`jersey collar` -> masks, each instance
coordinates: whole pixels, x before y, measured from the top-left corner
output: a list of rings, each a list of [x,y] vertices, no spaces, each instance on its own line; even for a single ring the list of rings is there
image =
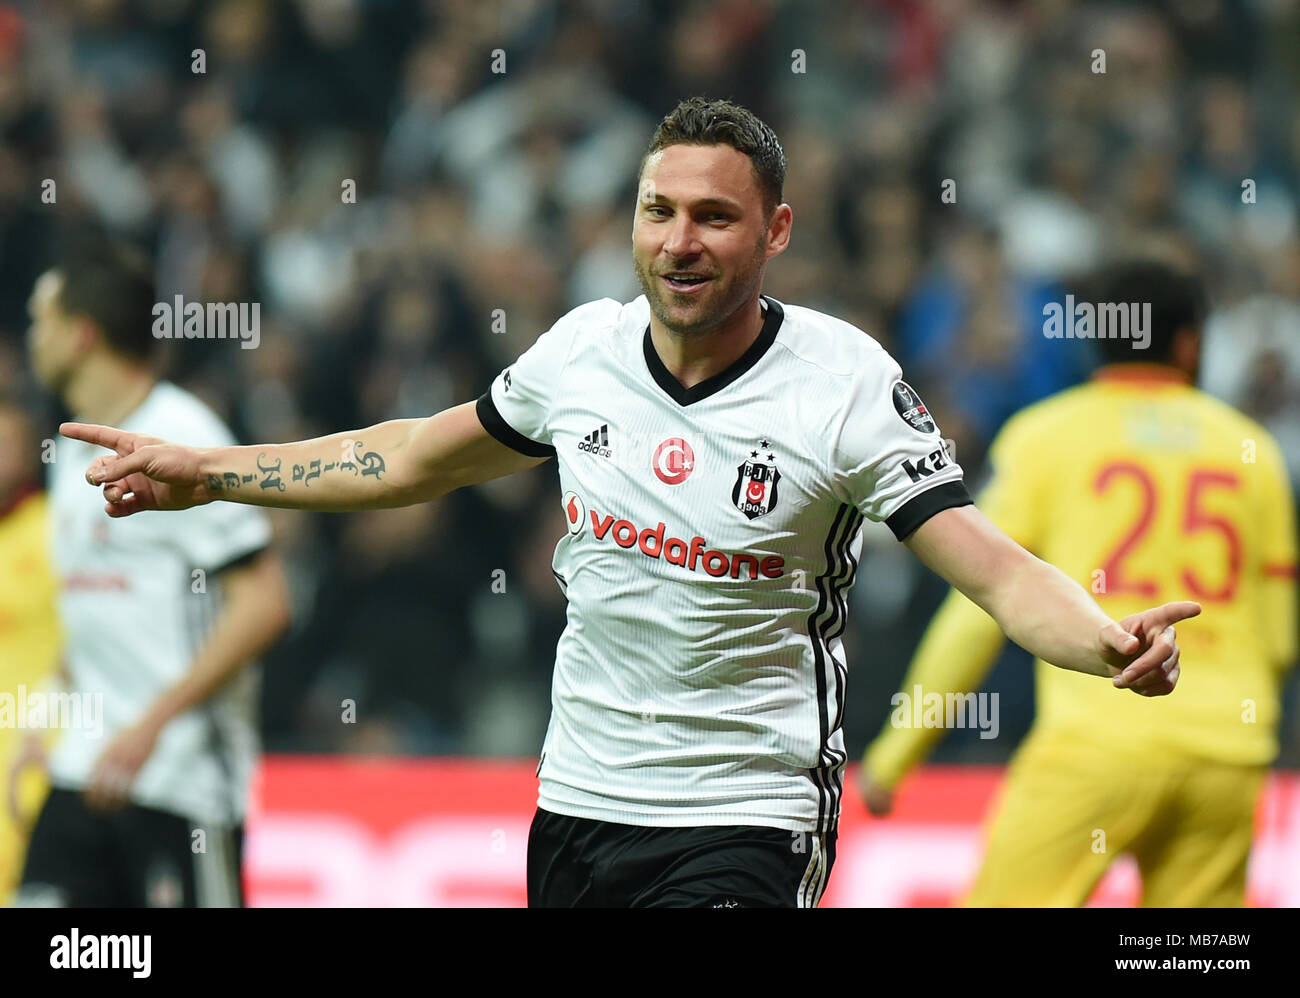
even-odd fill
[[[669,372],[654,347],[648,323],[643,337],[643,350],[648,370],[660,388],[681,406],[686,406],[708,397],[728,386],[755,365],[774,343],[784,317],[783,307],[772,298],[762,295],[761,299],[767,305],[765,320],[758,336],[748,349],[728,367],[690,388],[686,388]]]
[[[1140,363],[1119,363],[1102,366],[1092,376],[1092,380],[1099,382],[1113,382],[1144,384],[1148,385],[1169,384],[1192,385],[1192,379],[1179,369],[1167,365]]]

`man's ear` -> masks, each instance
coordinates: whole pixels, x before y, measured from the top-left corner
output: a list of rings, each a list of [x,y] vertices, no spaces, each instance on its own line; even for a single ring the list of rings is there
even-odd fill
[[[785,250],[790,240],[793,221],[793,212],[788,204],[782,203],[775,208],[768,222],[767,239],[767,258],[772,258]]]
[[[100,337],[100,332],[93,322],[87,318],[74,318],[76,332],[77,348],[79,353],[87,353],[95,347]]]

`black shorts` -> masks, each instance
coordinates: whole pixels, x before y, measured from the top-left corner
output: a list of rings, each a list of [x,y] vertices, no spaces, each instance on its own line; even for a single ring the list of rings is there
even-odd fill
[[[558,815],[538,808],[531,825],[528,844],[527,873],[529,907],[816,907],[827,882],[834,862],[836,830],[823,836],[757,826],[644,827]]]
[[[242,907],[241,871],[243,827],[203,826],[173,813],[133,804],[111,813],[88,809],[81,792],[55,787],[50,792],[33,829],[21,884],[15,899],[15,906],[92,907]]]

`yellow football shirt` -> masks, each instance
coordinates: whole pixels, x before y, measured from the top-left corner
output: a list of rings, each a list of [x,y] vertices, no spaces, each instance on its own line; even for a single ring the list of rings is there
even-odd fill
[[[1037,730],[1104,738],[1114,749],[1155,750],[1242,764],[1266,764],[1276,758],[1281,682],[1296,656],[1296,512],[1280,449],[1265,428],[1187,383],[1174,369],[1155,365],[1118,365],[1102,369],[1091,382],[1029,407],[1008,422],[991,449],[994,477],[978,500],[978,507],[1015,540],[1083,585],[1114,620],[1171,600],[1194,600],[1204,605],[1202,616],[1177,625],[1183,667],[1176,690],[1167,697],[1145,698],[1113,687],[1107,680],[1036,662]],[[955,591],[929,628],[902,688],[939,692],[977,690],[1003,643],[994,621]],[[867,766],[879,781],[890,787],[944,732],[921,728],[886,728],[867,753]]]
[[[0,791],[7,797],[0,805],[0,904],[17,882],[28,829],[17,826],[10,815],[7,799],[10,768],[26,734],[49,736],[49,732],[20,727],[17,715],[30,694],[46,692],[43,685],[55,672],[60,644],[56,602],[56,581],[49,553],[48,503],[45,494],[36,491],[19,500],[9,512],[0,514],[0,697],[5,698],[4,724],[0,724]],[[18,803],[27,818],[31,819],[47,787],[43,778],[29,772],[19,785]]]

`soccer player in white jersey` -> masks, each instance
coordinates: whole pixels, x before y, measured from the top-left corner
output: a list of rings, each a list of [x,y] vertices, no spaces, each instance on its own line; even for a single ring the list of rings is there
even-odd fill
[[[104,516],[98,497],[85,488],[84,469],[96,448],[69,439],[58,444],[49,482],[54,563],[59,583],[59,612],[66,639],[64,666],[80,714],[69,712],[49,761],[52,789],[35,826],[16,903],[80,907],[239,906],[242,902],[240,863],[246,796],[258,745],[253,662],[289,625],[288,592],[278,559],[267,550],[272,535],[264,512],[227,503],[195,508],[175,516],[119,522]],[[77,418],[119,423],[134,433],[175,435],[213,447],[231,446],[235,438],[201,400],[154,374],[153,282],[145,262],[124,248],[94,242],[39,279],[31,296],[29,346],[35,374]]]
[[[1114,623],[1079,586],[1005,537],[974,508],[930,414],[877,341],[847,322],[760,294],[766,262],[786,249],[794,215],[781,198],[786,160],[773,132],[751,113],[726,101],[686,100],[661,122],[643,159],[632,235],[634,264],[645,294],[630,303],[596,300],[565,315],[495,380],[482,397],[433,415],[292,444],[207,448],[166,444],[107,426],[64,425],[62,433],[115,450],[87,468],[87,481],[102,485],[109,517],[227,502],[321,510],[384,508],[416,503],[556,458],[568,531],[557,543],[552,567],[568,598],[568,621],[557,646],[551,720],[539,763],[540,794],[528,848],[528,901],[535,906],[816,906],[832,867],[845,757],[842,730],[847,658],[840,641],[865,518],[886,522],[920,559],[990,612],[1011,638],[1048,661],[1148,695],[1168,694],[1179,676],[1173,623],[1200,611],[1194,603],[1170,604]]]

